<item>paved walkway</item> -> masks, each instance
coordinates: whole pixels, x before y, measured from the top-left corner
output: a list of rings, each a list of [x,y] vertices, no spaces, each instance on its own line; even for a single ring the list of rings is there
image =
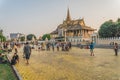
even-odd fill
[[[33,50],[32,53],[30,60],[30,64],[28,65],[25,64],[25,60],[22,56],[22,49],[19,50],[20,62],[20,63],[16,65],[14,66],[18,69],[17,70],[23,79],[24,80],[120,80],[120,55],[116,56],[114,56],[114,51],[111,49],[104,49],[96,48],[95,51],[95,56],[90,56],[90,53],[88,49],[81,49],[73,47],[69,52],[58,51],[52,52],[54,51],[42,51],[40,52]],[[12,54],[13,53],[8,54],[11,56]]]

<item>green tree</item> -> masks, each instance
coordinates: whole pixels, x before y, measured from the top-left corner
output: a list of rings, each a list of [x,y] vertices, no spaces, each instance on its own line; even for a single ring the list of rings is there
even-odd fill
[[[6,37],[0,34],[0,41],[2,42],[6,41]]]
[[[23,37],[20,37],[20,41],[25,41],[25,36],[21,36]]]
[[[3,34],[3,30],[1,28],[0,33],[0,41],[2,42],[6,41],[6,38]]]
[[[117,28],[116,32],[116,36],[119,37],[120,37],[120,19],[119,17],[116,23],[116,28]]]
[[[43,40],[47,39],[45,38],[47,37],[49,41],[51,39],[50,34],[44,34],[42,37]]]
[[[33,36],[36,41],[36,36],[34,34],[31,34],[27,35],[27,40],[32,40]]]
[[[105,22],[100,26],[100,28],[98,32],[100,37],[118,37],[120,33],[119,34],[120,27],[120,23],[118,22],[119,20],[116,22],[112,22],[114,21],[110,20]]]
[[[6,41],[6,37],[4,35],[3,37],[3,41]]]
[[[120,18],[118,18],[117,22],[120,22]]]

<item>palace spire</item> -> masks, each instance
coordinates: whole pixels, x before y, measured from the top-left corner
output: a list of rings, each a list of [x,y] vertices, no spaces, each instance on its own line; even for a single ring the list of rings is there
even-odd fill
[[[67,14],[66,21],[71,21],[71,17],[70,14],[69,9],[68,7]]]

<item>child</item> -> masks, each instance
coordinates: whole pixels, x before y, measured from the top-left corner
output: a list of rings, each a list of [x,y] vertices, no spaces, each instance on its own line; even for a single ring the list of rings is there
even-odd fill
[[[14,65],[17,63],[19,63],[19,57],[16,52],[15,54],[14,52],[14,54],[11,60],[11,64]]]

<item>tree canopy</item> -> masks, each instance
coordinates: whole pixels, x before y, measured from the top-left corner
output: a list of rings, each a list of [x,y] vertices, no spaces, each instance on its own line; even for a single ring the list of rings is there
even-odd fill
[[[6,37],[0,34],[0,41],[2,42],[6,41]]]
[[[34,38],[36,41],[36,36],[34,34],[31,34],[27,35],[27,40],[32,40]]]
[[[3,34],[3,30],[1,28],[0,33],[0,41],[2,42],[6,41],[6,38]]]
[[[23,37],[20,37],[20,41],[25,41],[25,36],[21,36]]]
[[[51,39],[50,34],[44,34],[42,37],[43,41],[44,40],[47,38],[49,41]]]
[[[120,37],[120,19],[119,19],[115,22],[114,22],[111,20],[104,22],[100,27],[99,31],[98,32],[100,37]]]

